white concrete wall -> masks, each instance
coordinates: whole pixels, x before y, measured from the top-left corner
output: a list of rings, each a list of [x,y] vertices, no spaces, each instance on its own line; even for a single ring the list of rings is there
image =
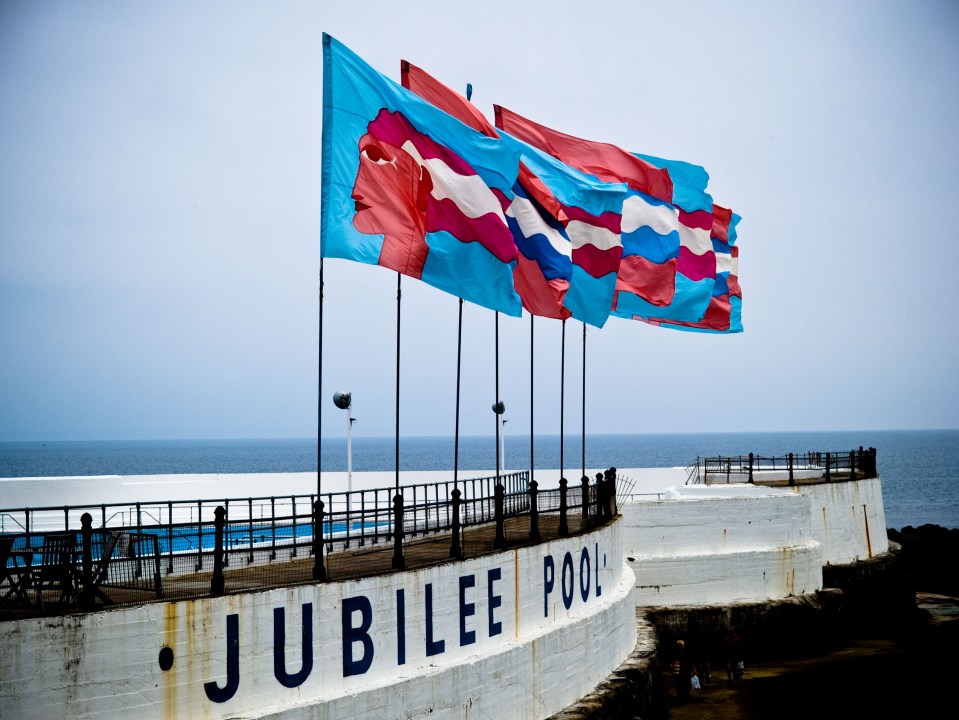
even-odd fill
[[[823,564],[840,565],[868,559],[888,552],[889,548],[880,478],[874,478],[851,482],[841,482],[799,486],[799,491],[811,497],[812,513],[812,535],[823,546]]]
[[[620,509],[625,518],[624,546],[637,578],[637,602],[639,606],[725,604],[735,602],[754,602],[812,592],[822,588],[822,566],[848,564],[889,552],[880,479],[858,480],[774,488],[747,485],[679,486],[663,490],[656,499],[646,498],[624,504]]]
[[[811,503],[809,497],[792,491],[746,486],[688,486],[668,489],[663,499],[625,503],[620,509],[624,517],[624,548],[636,576],[636,602],[641,606],[725,604],[736,602],[756,602],[816,591],[822,587],[822,557],[820,544],[811,533]]]
[[[0,694],[4,719],[54,717],[149,720],[153,718],[309,718],[371,720],[419,718],[544,718],[575,702],[609,674],[633,649],[635,638],[634,576],[623,561],[621,521],[591,534],[437,567],[345,582],[311,584],[205,600],[157,603],[80,615],[3,623],[4,651],[0,658]],[[311,639],[303,646],[306,617],[312,622]],[[305,664],[303,647],[312,648],[312,666]]]

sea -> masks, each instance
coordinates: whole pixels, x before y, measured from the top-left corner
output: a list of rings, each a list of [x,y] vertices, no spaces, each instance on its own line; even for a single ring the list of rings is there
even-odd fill
[[[578,477],[585,447],[586,468],[691,467],[698,458],[749,455],[774,457],[811,452],[846,452],[862,448],[876,448],[887,527],[899,529],[930,524],[959,529],[959,429],[938,430],[893,430],[732,433],[604,434],[567,436],[549,435],[501,437],[502,469],[529,469],[533,457],[535,469],[568,469],[568,477]],[[0,478],[75,477],[81,482],[83,476],[217,473],[315,472],[317,468],[317,439],[289,439],[0,442]],[[399,437],[399,468],[404,471],[439,470],[486,471],[496,467],[496,440],[494,436]],[[354,472],[395,470],[398,444],[394,437],[352,437],[349,447],[345,438],[322,438],[321,470],[346,472],[348,463]],[[5,507],[2,488],[0,483],[0,507]]]

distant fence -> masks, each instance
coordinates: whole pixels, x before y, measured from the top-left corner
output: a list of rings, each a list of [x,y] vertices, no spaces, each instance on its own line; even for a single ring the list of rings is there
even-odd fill
[[[877,477],[876,448],[860,449],[843,452],[824,452],[812,451],[801,454],[788,453],[782,456],[761,456],[750,453],[746,456],[728,456],[697,458],[690,470],[688,484],[724,484],[741,483],[794,485],[800,483],[846,481]]]
[[[92,610],[108,605],[135,604],[159,599],[207,597],[246,590],[367,575],[447,561],[511,546],[581,532],[616,515],[616,472],[611,468],[591,482],[586,477],[571,487],[564,478],[559,487],[542,490],[526,471],[493,477],[338,493],[224,499],[6,509],[0,509],[0,619]]]

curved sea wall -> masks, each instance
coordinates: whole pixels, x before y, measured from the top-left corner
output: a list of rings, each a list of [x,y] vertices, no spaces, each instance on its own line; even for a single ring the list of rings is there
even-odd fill
[[[622,522],[616,521],[587,534],[440,566],[349,581],[304,585],[190,601],[154,603],[93,613],[4,622],[5,649],[0,661],[0,693],[4,718],[68,717],[75,718],[347,718],[351,719],[501,717],[546,718],[588,694],[633,652],[637,641],[633,574],[623,561]]]
[[[889,547],[880,478],[853,481],[799,485],[795,490],[810,497],[813,516],[811,526],[813,537],[822,545],[823,565],[841,565],[872,558],[888,552]]]
[[[761,601],[818,591],[822,586],[822,556],[820,543],[814,539],[810,528],[811,506],[809,496],[787,490],[742,485],[734,486],[688,486],[669,488],[660,499],[630,502],[620,507],[624,523],[624,550],[636,577],[636,601],[638,606],[708,605]]]

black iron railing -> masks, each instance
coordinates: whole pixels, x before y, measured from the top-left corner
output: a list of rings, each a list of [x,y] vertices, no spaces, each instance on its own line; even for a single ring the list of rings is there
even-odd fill
[[[179,599],[373,574],[478,554],[513,545],[582,532],[616,515],[616,472],[612,469],[598,475],[594,484],[584,477],[577,488],[562,481],[559,488],[541,489],[522,472],[492,477],[376,489],[316,495],[299,495],[142,503],[110,503],[101,505],[0,509],[0,535],[9,554],[0,563],[4,573],[0,587],[0,619],[89,610],[107,605],[140,603],[163,598]],[[54,536],[60,537],[56,553],[47,552]]]
[[[780,456],[745,455],[697,458],[690,471],[688,484],[720,484],[743,483],[776,484],[786,483],[793,486],[798,483],[846,481],[877,477],[876,448],[860,449],[843,452],[828,452],[810,451],[806,453],[790,453]]]

